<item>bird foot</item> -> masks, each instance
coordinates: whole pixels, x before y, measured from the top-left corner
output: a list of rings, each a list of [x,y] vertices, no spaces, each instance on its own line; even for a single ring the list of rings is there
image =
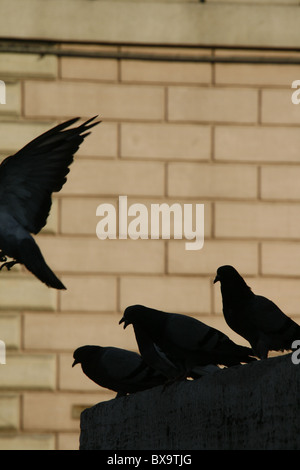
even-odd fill
[[[169,386],[173,384],[187,379],[187,374],[185,373],[183,373],[175,377],[168,379],[163,386],[163,390],[161,391],[165,391],[165,389]]]
[[[9,270],[10,270],[13,266],[19,262],[16,261],[11,261],[9,262],[5,262],[0,266],[0,270],[2,270],[3,267],[6,267],[8,271]],[[4,259],[0,258],[0,261],[6,261],[7,258],[5,256],[5,260],[2,260]]]

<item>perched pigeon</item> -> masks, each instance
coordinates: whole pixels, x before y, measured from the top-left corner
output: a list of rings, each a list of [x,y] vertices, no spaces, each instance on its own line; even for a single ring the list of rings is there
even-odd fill
[[[123,317],[119,323],[124,323],[124,329],[132,323],[141,355],[149,365],[165,374],[171,379],[182,377],[189,377],[196,378],[194,373],[200,366],[217,365],[231,366],[255,360],[251,355],[253,351],[249,348],[237,345],[224,334],[194,318],[185,315],[174,313],[169,313],[139,305],[135,305],[126,308]],[[159,353],[161,351],[173,365],[173,369],[167,364]]]
[[[0,259],[3,263],[0,268],[6,266],[8,270],[16,263],[22,264],[40,280],[50,287],[58,289],[65,289],[65,287],[47,265],[37,244],[31,234],[36,234],[45,226],[52,204],[52,192],[59,192],[66,181],[66,176],[69,172],[69,166],[73,160],[73,156],[86,136],[91,133],[86,131],[100,122],[92,122],[96,116],[75,128],[65,129],[80,119],[75,118],[58,125],[33,140],[12,156],[7,157],[0,165]],[[12,258],[13,261],[7,261],[7,257]]]
[[[300,339],[300,326],[288,317],[270,300],[262,296],[254,294],[251,289],[234,267],[225,265],[218,268],[214,283],[220,280],[223,305],[223,312],[225,320],[232,329],[246,339],[250,343],[255,355],[262,359],[267,358],[270,350],[282,351],[291,349],[292,342],[296,339]]]
[[[75,350],[73,355],[74,361],[72,367],[80,362],[82,369],[86,376],[100,386],[117,392],[116,398],[122,396],[151,388],[166,383],[166,377],[158,373],[148,366],[139,354],[132,351],[114,347],[105,347],[88,345],[80,347]]]

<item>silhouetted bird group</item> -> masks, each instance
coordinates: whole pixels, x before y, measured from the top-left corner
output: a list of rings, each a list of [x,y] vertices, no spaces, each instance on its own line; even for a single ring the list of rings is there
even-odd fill
[[[166,312],[141,305],[133,305],[126,308],[119,324],[132,325],[140,355],[138,360],[136,354],[126,350],[113,348],[115,355],[113,359],[110,347],[90,346],[83,346],[74,351],[74,364],[81,363],[83,372],[98,385],[117,392],[116,397],[184,379],[195,379],[221,370],[220,366],[229,367],[252,362],[258,359],[267,359],[270,350],[280,351],[291,350],[293,341],[300,338],[300,326],[287,316],[270,299],[254,294],[234,267],[230,266],[220,266],[213,283],[220,282],[224,317],[230,328],[248,341],[251,347],[238,345],[222,332],[205,324],[197,319],[187,315]]]
[[[221,370],[221,366],[229,367],[267,358],[270,350],[280,351],[291,350],[293,341],[300,338],[300,326],[287,316],[270,300],[254,293],[234,267],[230,266],[220,266],[213,283],[220,281],[224,318],[230,328],[249,342],[250,347],[238,345],[222,332],[188,315],[166,312],[140,305],[133,305],[126,308],[119,323],[133,326],[139,353],[118,348],[89,345],[77,348],[73,353],[74,365],[80,363],[85,374],[98,385],[117,392],[117,397],[188,378],[195,379]],[[8,270],[16,263],[22,264],[47,286],[58,289],[66,288],[47,265],[39,248],[32,235],[39,233],[46,223],[52,204],[52,193],[60,191],[66,180],[74,155],[92,127],[100,123],[93,117],[77,127],[68,128],[80,118],[75,118],[58,125],[36,138],[12,156],[6,158],[0,165],[0,253],[1,269],[5,266]]]

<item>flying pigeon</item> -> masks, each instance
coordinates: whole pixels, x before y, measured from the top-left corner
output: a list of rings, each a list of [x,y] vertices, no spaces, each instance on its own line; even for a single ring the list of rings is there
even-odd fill
[[[143,358],[149,365],[165,374],[171,379],[189,377],[195,378],[194,373],[199,366],[220,365],[231,366],[256,360],[252,355],[252,350],[247,347],[237,345],[224,334],[216,329],[211,327],[192,317],[176,313],[170,313],[150,308],[140,305],[126,307],[123,316],[119,323],[124,323],[124,329],[131,323],[133,326],[139,350]],[[164,362],[162,356],[158,357],[161,350],[173,366],[173,370]]]
[[[75,350],[73,356],[74,360],[72,367],[80,362],[84,374],[100,386],[117,392],[116,398],[129,394],[155,387],[166,383],[166,377],[149,367],[138,353],[115,347],[105,347],[90,345],[80,347]]]
[[[256,356],[262,359],[267,358],[270,350],[282,351],[292,349],[292,342],[296,339],[300,339],[300,326],[282,312],[279,307],[270,300],[265,297],[259,295],[255,295],[235,268],[228,265],[218,267],[214,283],[220,281],[223,306],[223,312],[225,320],[232,330],[244,337],[250,344]]]
[[[52,204],[51,193],[60,191],[66,180],[66,175],[70,172],[69,167],[73,161],[73,156],[86,136],[90,134],[88,130],[100,122],[92,122],[96,116],[77,127],[69,129],[65,129],[75,123],[80,118],[74,118],[58,125],[34,139],[15,154],[4,159],[0,166],[0,253],[1,269],[5,266],[8,270],[16,263],[22,264],[40,280],[48,286],[58,289],[65,289],[65,287],[52,271],[46,263],[40,250],[31,234],[36,234],[45,226]],[[13,260],[7,261],[7,256]]]

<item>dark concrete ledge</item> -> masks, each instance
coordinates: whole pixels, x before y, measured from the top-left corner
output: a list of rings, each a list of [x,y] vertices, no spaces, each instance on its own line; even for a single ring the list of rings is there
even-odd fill
[[[249,4],[184,2],[130,1],[53,0],[49,1],[33,0],[1,0],[0,38],[43,40],[112,43],[117,44],[142,44],[192,46],[218,46],[298,48],[300,43],[300,10],[298,5]]]
[[[300,366],[292,363],[290,354],[266,360],[222,370],[211,376],[207,376],[197,380],[173,384],[164,390],[160,387],[122,398],[100,403],[84,411],[81,416],[80,450],[190,450],[263,449],[287,450],[300,449]]]

